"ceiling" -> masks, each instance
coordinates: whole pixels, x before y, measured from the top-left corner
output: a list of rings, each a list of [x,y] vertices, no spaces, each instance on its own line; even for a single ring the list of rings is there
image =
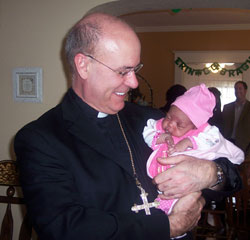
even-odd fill
[[[166,31],[187,31],[222,30],[250,30],[250,0],[119,0],[106,3],[98,6],[90,10],[90,12],[94,12],[99,11],[119,16],[134,26],[137,32]]]

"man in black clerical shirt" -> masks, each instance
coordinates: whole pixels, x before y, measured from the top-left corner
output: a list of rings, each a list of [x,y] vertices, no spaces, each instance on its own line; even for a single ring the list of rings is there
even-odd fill
[[[63,98],[62,102],[35,121],[28,124],[17,133],[15,140],[15,149],[20,170],[20,178],[29,216],[40,240],[113,239],[132,240],[167,239],[180,235],[193,228],[199,219],[204,200],[200,193],[202,189],[212,188],[212,190],[204,190],[203,196],[215,199],[225,196],[240,188],[240,180],[234,166],[226,159],[218,159],[214,161],[208,161],[185,156],[172,157],[168,161],[177,166],[155,177],[154,182],[146,175],[146,161],[151,152],[143,140],[142,131],[148,118],[159,118],[163,116],[161,111],[125,102],[127,93],[139,85],[135,73],[141,69],[140,56],[141,48],[139,39],[130,26],[116,17],[100,13],[94,13],[84,17],[71,29],[66,38],[65,50],[72,77],[72,86]],[[180,198],[169,217],[160,211],[153,202],[158,193],[157,189],[162,192],[161,198]],[[106,118],[107,122],[102,125],[100,118]],[[185,238],[190,238],[188,233]]]

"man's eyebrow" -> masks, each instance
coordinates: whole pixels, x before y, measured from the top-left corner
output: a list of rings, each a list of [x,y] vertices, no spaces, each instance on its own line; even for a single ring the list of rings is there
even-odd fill
[[[132,69],[135,67],[129,66],[124,66],[117,69],[123,70]]]

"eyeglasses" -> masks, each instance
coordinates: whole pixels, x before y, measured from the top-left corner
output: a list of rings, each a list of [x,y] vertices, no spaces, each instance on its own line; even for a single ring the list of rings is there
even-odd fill
[[[143,67],[143,65],[142,63],[139,63],[137,66],[133,67],[126,67],[123,71],[119,70],[115,70],[98,60],[92,56],[88,54],[83,54],[86,56],[97,62],[102,65],[106,67],[112,71],[118,74],[122,77],[129,76],[127,75],[133,72],[136,73]]]

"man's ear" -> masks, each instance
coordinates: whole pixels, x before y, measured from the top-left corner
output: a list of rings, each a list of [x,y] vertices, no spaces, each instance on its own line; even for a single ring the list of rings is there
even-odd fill
[[[82,79],[86,79],[87,75],[87,66],[88,62],[87,58],[84,54],[80,53],[76,54],[78,55],[75,55],[74,60],[75,65],[78,73]]]

